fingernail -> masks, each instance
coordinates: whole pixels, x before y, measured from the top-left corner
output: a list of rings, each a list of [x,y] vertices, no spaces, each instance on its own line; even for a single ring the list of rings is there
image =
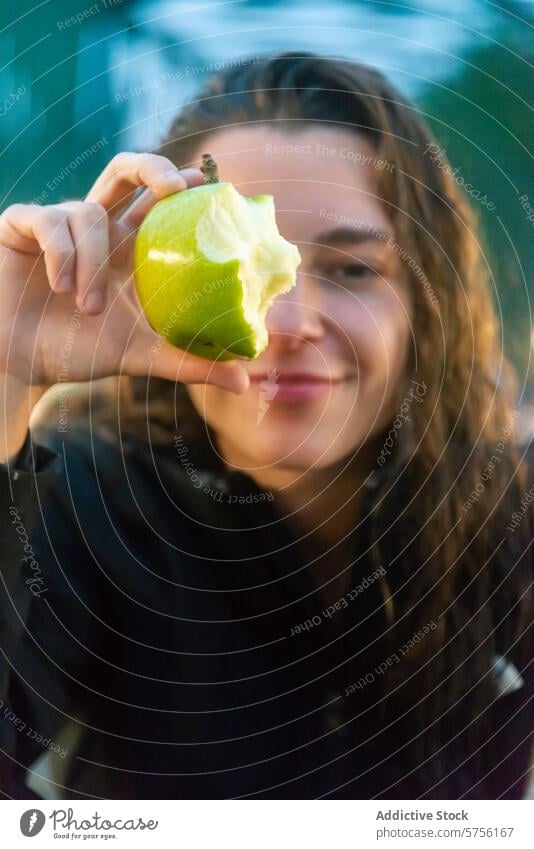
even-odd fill
[[[56,284],[56,291],[66,293],[72,290],[72,280],[70,275],[62,275],[58,280]]]
[[[85,312],[93,314],[99,312],[103,309],[104,305],[104,300],[100,291],[95,291],[88,293],[83,302],[83,308]]]

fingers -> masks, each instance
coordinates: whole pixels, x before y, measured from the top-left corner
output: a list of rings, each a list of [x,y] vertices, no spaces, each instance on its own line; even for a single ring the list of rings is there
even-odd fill
[[[134,200],[120,218],[119,220],[121,224],[125,224],[132,229],[137,229],[140,225],[152,207],[157,203],[160,198],[149,188],[143,190],[139,197]]]
[[[123,206],[131,201],[139,186],[145,189],[124,213],[119,222],[132,231],[137,228],[151,207],[163,196],[205,183],[204,176],[199,170],[192,168],[179,171],[170,159],[154,154],[121,153],[114,157],[98,178],[84,201],[44,206],[33,204],[13,204],[0,215],[0,243],[13,250],[38,256],[42,250],[49,284],[56,294],[75,293],[77,306],[83,312],[95,315],[104,310],[109,269],[110,229],[117,224],[108,218],[108,213],[116,215]]]
[[[63,204],[45,206],[16,204],[6,209],[0,218],[0,243],[13,250],[36,255],[43,253],[46,273],[50,287],[57,294],[75,294],[77,307],[83,312],[94,315],[104,310],[108,277],[109,243],[109,226],[106,212],[100,205],[86,202],[67,202]]]
[[[153,352],[154,338],[143,337],[134,341],[124,358],[124,367],[128,373],[136,375],[147,375],[190,384],[211,384],[242,395],[249,387],[250,383],[247,371],[237,360],[220,362],[211,361],[177,348],[166,342],[158,344],[157,353]]]
[[[43,251],[48,279],[51,287],[57,293],[71,292],[75,276],[75,250],[72,236],[68,224],[68,211],[59,207],[40,207],[36,205],[15,204],[7,208],[0,217],[0,243],[13,250],[36,255]]]
[[[169,194],[195,186],[204,184],[204,177],[197,168],[179,170],[170,159],[155,154],[123,152],[115,155],[97,179],[85,200],[101,204],[111,214],[116,216],[124,206],[132,200],[138,187],[148,187],[159,199]]]
[[[119,218],[121,224],[125,224],[132,229],[137,229],[150,210],[161,198],[151,189],[145,188],[137,198],[133,201]],[[198,185],[203,185],[205,181],[201,172],[194,169],[184,169],[179,172],[186,180],[188,189]]]
[[[109,279],[109,256],[110,246],[108,217],[103,207],[97,204],[83,202],[74,205],[67,219],[75,248],[75,274],[76,306],[83,312],[93,315],[100,313],[104,309],[106,301],[106,290]]]

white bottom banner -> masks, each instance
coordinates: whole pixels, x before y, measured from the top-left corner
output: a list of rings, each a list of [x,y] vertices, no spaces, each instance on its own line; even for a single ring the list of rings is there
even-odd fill
[[[471,847],[476,846],[533,847],[533,801],[427,802],[401,801],[388,802],[364,801],[190,801],[156,800],[138,801],[118,800],[61,802],[42,800],[33,807],[26,801],[3,801],[0,808],[3,846],[28,845],[28,838],[35,838],[35,847],[57,846],[66,841],[95,845],[141,845],[148,847],[171,846],[192,849],[288,849],[302,845],[307,849],[329,849],[333,847],[366,849],[370,844],[400,847]]]

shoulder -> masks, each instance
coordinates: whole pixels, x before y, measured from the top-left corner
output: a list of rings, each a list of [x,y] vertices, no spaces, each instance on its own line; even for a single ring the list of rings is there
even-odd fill
[[[101,478],[109,482],[119,478],[122,464],[121,444],[108,439],[100,432],[87,426],[83,423],[77,423],[62,431],[44,424],[32,430],[32,443],[41,450],[43,449],[56,455],[59,459],[57,466],[58,479],[69,488],[72,494],[83,488],[85,492]]]
[[[55,454],[62,458],[66,466],[76,470],[103,476],[109,480],[116,476],[123,477],[127,467],[133,472],[137,468],[155,467],[170,454],[166,448],[156,445],[152,445],[130,434],[123,434],[119,431],[108,426],[99,424],[92,426],[90,422],[76,421],[69,428],[62,431],[45,423],[32,428],[32,441],[38,448]]]
[[[126,513],[132,510],[132,494],[148,490],[155,475],[154,462],[150,454],[150,448],[139,441],[117,436],[100,427],[93,427],[83,422],[74,422],[64,431],[42,424],[32,431],[32,442],[42,450],[53,453],[57,459],[56,472],[50,496],[51,501],[61,502],[64,506],[86,515],[93,512],[100,514],[108,508],[113,512],[122,508]]]

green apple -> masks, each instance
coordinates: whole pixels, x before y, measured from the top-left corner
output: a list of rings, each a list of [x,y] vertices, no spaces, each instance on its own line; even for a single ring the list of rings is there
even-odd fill
[[[209,359],[256,358],[269,344],[264,316],[275,297],[290,290],[295,284],[297,267],[301,261],[298,249],[279,234],[275,217],[274,199],[271,195],[242,196],[231,182],[209,183],[170,195],[157,202],[144,219],[137,234],[134,250],[134,279],[140,302],[152,328],[174,346]]]

